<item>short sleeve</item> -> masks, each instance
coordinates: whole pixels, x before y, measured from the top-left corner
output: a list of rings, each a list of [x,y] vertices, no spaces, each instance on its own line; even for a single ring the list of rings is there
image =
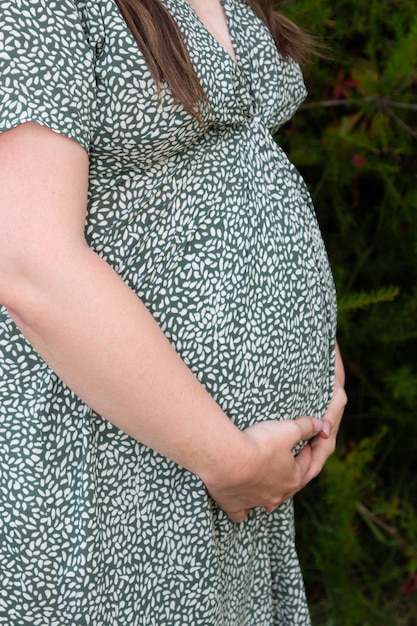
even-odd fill
[[[92,116],[95,99],[94,57],[87,41],[76,0],[2,0],[0,14],[0,133],[28,121],[35,121],[77,141],[88,151],[90,141]]]

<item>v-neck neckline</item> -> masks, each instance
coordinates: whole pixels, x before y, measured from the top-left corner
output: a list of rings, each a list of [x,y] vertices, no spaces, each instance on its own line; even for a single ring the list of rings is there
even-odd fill
[[[240,73],[241,70],[239,56],[234,36],[233,30],[231,27],[231,22],[228,3],[227,0],[219,0],[224,13],[225,19],[230,41],[234,52],[235,59],[230,53],[214,35],[208,28],[188,0],[182,0],[206,34],[213,41],[217,48],[221,50],[227,58]]]

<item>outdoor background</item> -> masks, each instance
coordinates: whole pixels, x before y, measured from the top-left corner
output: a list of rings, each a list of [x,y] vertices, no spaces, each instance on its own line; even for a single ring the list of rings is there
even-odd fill
[[[337,451],[321,476],[297,497],[297,537],[315,626],[415,626],[417,622],[417,4],[416,0],[289,0],[277,3],[280,10],[325,43],[327,59],[316,59],[305,75],[310,97],[288,125],[282,129],[277,137],[310,186],[333,270],[339,297],[339,341],[345,362],[349,400]]]

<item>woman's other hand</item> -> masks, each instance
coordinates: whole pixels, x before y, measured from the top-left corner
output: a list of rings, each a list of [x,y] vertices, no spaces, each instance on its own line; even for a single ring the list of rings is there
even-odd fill
[[[343,363],[338,346],[336,346],[335,383],[331,401],[323,417],[323,427],[318,436],[314,437],[309,443],[312,453],[312,461],[308,477],[309,481],[319,474],[329,456],[334,452],[336,445],[336,440],[342,418],[347,401],[347,396],[344,388],[345,382],[345,375]]]

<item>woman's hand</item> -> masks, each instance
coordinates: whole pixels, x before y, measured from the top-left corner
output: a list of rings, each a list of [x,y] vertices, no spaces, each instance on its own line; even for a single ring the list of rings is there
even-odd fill
[[[94,410],[126,433],[202,478],[214,498],[234,522],[243,521],[251,508],[258,506],[271,510],[295,493],[319,472],[333,445],[342,411],[343,392],[336,393],[323,422],[306,417],[287,422],[268,422],[256,425],[242,432],[230,420],[180,358],[142,302],[109,265],[87,245],[84,235],[88,181],[88,155],[77,143],[35,123],[26,123],[4,133],[0,136],[0,300],[33,347],[64,382]],[[295,459],[291,450],[301,440],[313,440]]]
[[[336,346],[335,384],[331,401],[323,417],[323,428],[321,432],[309,442],[312,454],[312,461],[307,477],[309,481],[319,474],[328,458],[334,452],[336,445],[336,439],[344,411],[347,401],[347,396],[344,388],[345,380],[345,374],[342,360],[338,346]]]
[[[234,522],[243,522],[253,507],[261,507],[271,511],[293,495],[307,484],[312,468],[312,450],[308,444],[296,457],[291,451],[299,441],[315,439],[323,428],[323,421],[307,417],[301,417],[297,420],[279,421],[267,421],[259,423],[243,431],[246,442],[248,454],[242,461],[239,475],[232,477],[220,475],[216,482],[206,486],[211,496]]]
[[[302,417],[294,421],[266,421],[249,428],[242,432],[251,450],[248,459],[239,476],[226,482],[223,475],[216,484],[206,484],[207,488],[212,497],[234,522],[243,522],[253,507],[261,507],[270,512],[300,490],[320,473],[328,457],[334,452],[337,435],[347,399],[344,389],[345,378],[343,365],[339,350],[336,345],[336,369],[335,384],[332,399],[321,421],[308,417]],[[309,442],[297,456],[293,456],[292,449],[301,440]]]

